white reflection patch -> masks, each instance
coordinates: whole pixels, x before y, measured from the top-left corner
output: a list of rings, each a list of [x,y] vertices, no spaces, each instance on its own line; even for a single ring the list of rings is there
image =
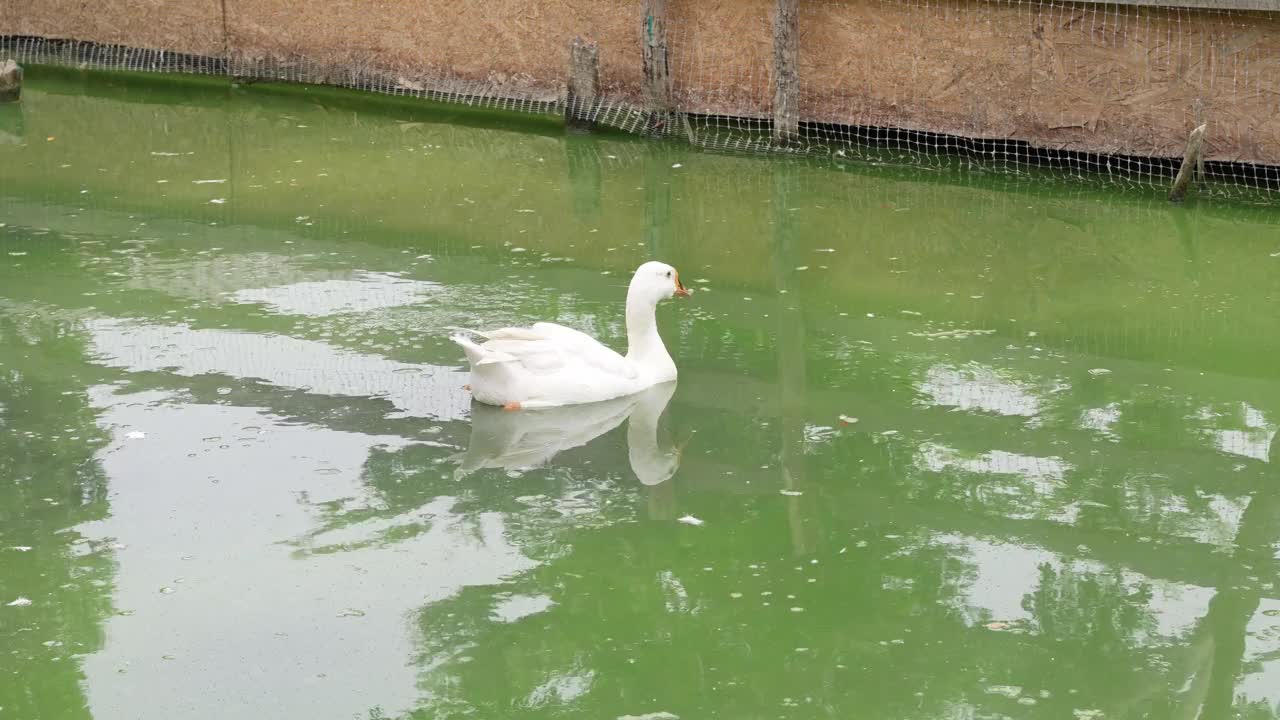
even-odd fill
[[[1111,403],[1103,407],[1086,409],[1081,413],[1080,424],[1082,428],[1094,431],[1110,439],[1117,438],[1111,427],[1119,420],[1121,413],[1119,403]]]
[[[295,388],[322,395],[384,398],[407,415],[461,420],[469,415],[470,399],[462,389],[469,376],[464,372],[427,365],[411,365],[376,356],[335,348],[320,342],[283,336],[210,329],[193,329],[185,325],[134,324],[114,319],[87,321],[86,326],[91,334],[91,350],[100,363],[137,372],[166,371],[185,376],[219,374],[248,379],[260,379],[280,387]]]
[[[1245,429],[1228,429],[1210,428],[1203,430],[1212,437],[1216,448],[1221,452],[1238,456],[1269,462],[1271,444],[1274,440],[1277,430],[1275,425],[1269,422],[1261,411],[1246,403],[1239,403],[1240,415],[1236,416],[1237,420],[1242,418]],[[1196,418],[1205,421],[1221,421],[1224,416],[1213,412],[1212,408],[1202,408]]]
[[[423,301],[433,291],[440,287],[438,283],[406,279],[390,273],[362,273],[355,279],[336,279],[302,282],[274,287],[240,290],[230,295],[236,303],[265,305],[276,314],[320,317],[343,313],[360,312],[410,305]]]
[[[1040,400],[1025,387],[1002,377],[991,368],[975,364],[962,369],[946,365],[933,366],[927,371],[925,380],[917,385],[917,389],[929,399],[928,404],[952,407],[966,411],[977,410],[1009,416],[1021,416],[1032,417],[1038,414],[1040,409]]]
[[[550,597],[543,595],[530,596],[526,595],[513,595],[500,600],[490,615],[499,622],[510,623],[545,611],[556,604]]]
[[[957,451],[937,444],[923,443],[916,454],[916,466],[927,471],[940,472],[950,468],[981,474],[1016,475],[1035,481],[1062,481],[1073,466],[1064,460],[1054,457],[1042,458],[995,450],[972,457],[966,457]]]

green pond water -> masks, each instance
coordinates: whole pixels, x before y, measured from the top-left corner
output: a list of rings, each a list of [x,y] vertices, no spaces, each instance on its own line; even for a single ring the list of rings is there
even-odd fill
[[[311,90],[57,74],[33,68],[22,105],[0,108],[0,718],[649,718],[1067,718],[1277,718],[1280,694],[1280,216],[1273,210],[1194,203],[1184,207],[1088,185],[727,156],[616,136],[567,136],[557,124]],[[677,384],[603,406],[551,413],[499,413],[471,407],[465,365],[447,330],[554,319],[623,347],[623,289],[636,265],[653,257],[675,264],[695,295],[660,307],[659,323],[681,373]]]

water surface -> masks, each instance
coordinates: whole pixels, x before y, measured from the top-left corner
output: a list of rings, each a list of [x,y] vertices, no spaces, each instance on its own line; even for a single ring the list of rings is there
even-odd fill
[[[1280,712],[1280,365],[1280,223],[1267,211],[1196,203],[1184,208],[1075,184],[723,156],[625,138],[568,136],[552,124],[320,92],[55,75],[35,70],[21,107],[0,108],[0,717],[25,718],[920,718],[1275,718]],[[623,287],[636,264],[656,257],[678,266],[694,297],[662,306],[659,323],[681,371],[677,385],[581,411],[514,415],[471,407],[463,362],[446,329],[554,319],[623,347]]]

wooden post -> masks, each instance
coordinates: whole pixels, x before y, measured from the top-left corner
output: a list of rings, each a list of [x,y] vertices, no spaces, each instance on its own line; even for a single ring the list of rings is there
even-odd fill
[[[774,80],[775,86],[773,124],[773,140],[779,143],[788,143],[797,138],[799,129],[799,82],[798,69],[799,49],[798,0],[776,0],[773,32],[774,52]]]
[[[0,102],[17,102],[20,98],[23,75],[23,70],[14,60],[10,59],[0,63]]]
[[[666,20],[667,0],[642,0],[642,53],[646,108],[649,112],[649,130],[662,132],[667,129],[671,107],[671,89],[666,32]]]
[[[1184,198],[1196,169],[1200,162],[1203,139],[1207,128],[1207,124],[1201,124],[1190,133],[1182,164],[1178,172],[1169,195],[1170,201],[1181,202]]]
[[[598,46],[594,43],[588,43],[579,36],[571,42],[568,94],[565,112],[566,125],[572,129],[589,130],[594,127],[594,113],[598,82]]]

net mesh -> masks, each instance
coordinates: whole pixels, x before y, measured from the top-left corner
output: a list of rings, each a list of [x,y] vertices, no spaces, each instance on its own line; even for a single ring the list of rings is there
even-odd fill
[[[1197,167],[1200,194],[1272,203],[1280,197],[1280,132],[1265,119],[1280,116],[1280,13],[1028,0],[871,0],[862,4],[819,0],[799,4],[798,132],[780,140],[775,130],[774,2],[754,2],[715,11],[674,10],[663,26],[672,110],[656,108],[644,96],[642,75],[634,47],[601,47],[600,89],[592,99],[569,98],[564,90],[569,48],[557,72],[542,67],[531,73],[475,72],[474,62],[433,62],[412,72],[390,70],[386,62],[329,51],[250,52],[237,48],[230,33],[223,57],[87,41],[16,35],[0,35],[0,54],[24,62],[101,70],[182,73],[324,85],[523,113],[566,115],[625,132],[678,139],[707,150],[823,156],[842,162],[1004,174],[1028,181],[1066,179],[1165,191],[1180,167],[1188,130],[1207,122],[1209,158]],[[652,39],[653,25],[637,6],[633,22],[635,46]],[[470,0],[464,13],[485,13],[483,4]]]

